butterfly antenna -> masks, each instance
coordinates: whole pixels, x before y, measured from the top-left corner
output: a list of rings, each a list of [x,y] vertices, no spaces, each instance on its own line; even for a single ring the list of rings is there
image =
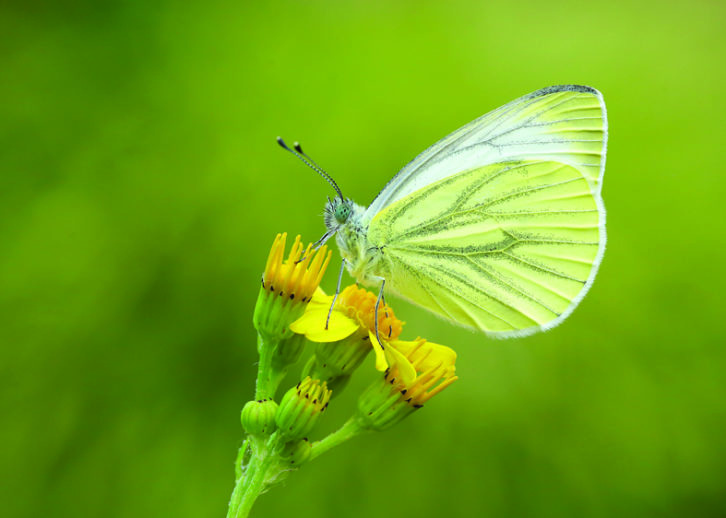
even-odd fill
[[[334,189],[342,201],[344,198],[340,189],[337,184],[328,173],[323,170],[318,164],[302,151],[302,149],[299,143],[295,142],[294,149],[287,146],[287,145],[281,137],[277,137],[277,141],[280,146],[294,155],[304,163],[323,177]]]

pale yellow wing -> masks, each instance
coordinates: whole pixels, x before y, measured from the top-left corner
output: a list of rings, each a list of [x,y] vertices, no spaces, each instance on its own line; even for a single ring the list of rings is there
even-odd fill
[[[578,168],[589,181],[594,194],[599,195],[601,191],[606,155],[608,128],[606,109],[602,94],[594,88],[578,85],[558,85],[532,92],[486,114],[453,132],[424,151],[408,164],[386,185],[366,211],[366,219],[372,219],[378,212],[429,184],[457,173],[495,163],[516,160],[547,160],[570,164]]]
[[[491,164],[454,175],[430,184],[389,205],[373,218],[367,231],[371,246],[381,247],[384,256],[386,286],[409,300],[453,322],[500,336],[522,335],[556,326],[574,309],[591,285],[605,247],[604,210],[601,200],[581,171],[571,165],[548,161],[523,161]]]

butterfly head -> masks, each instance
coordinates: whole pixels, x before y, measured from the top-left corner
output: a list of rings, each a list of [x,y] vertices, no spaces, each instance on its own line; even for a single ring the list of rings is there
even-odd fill
[[[343,199],[338,197],[331,199],[329,197],[325,209],[324,217],[326,226],[329,230],[334,231],[346,224],[349,220],[354,210],[354,202],[349,199]]]
[[[324,238],[330,237],[339,230],[346,227],[360,231],[359,226],[363,212],[363,208],[355,203],[351,200],[343,196],[340,188],[330,175],[326,172],[311,158],[302,149],[301,145],[296,141],[291,149],[282,139],[278,136],[277,141],[282,148],[291,153],[315,171],[328,182],[338,195],[332,199],[328,198],[328,202],[325,208],[325,222],[328,232]]]

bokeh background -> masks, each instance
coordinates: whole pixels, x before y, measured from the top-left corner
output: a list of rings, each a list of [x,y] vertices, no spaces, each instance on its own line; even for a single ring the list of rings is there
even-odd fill
[[[523,339],[496,342],[429,317],[424,311],[390,299],[407,324],[406,337],[420,335],[457,348],[460,380],[395,429],[351,441],[309,465],[259,500],[252,516],[486,516],[497,517],[726,516],[726,349],[724,345],[725,96],[726,6],[723,2],[535,1],[512,2],[278,1],[273,3],[208,0],[204,2],[87,1],[3,3],[0,22],[0,354],[0,502],[7,517],[223,517],[233,482],[233,461],[242,436],[238,412],[252,393],[256,360],[251,315],[268,247],[277,231],[318,239],[328,185],[274,144],[277,134],[299,142],[337,179],[345,194],[366,205],[401,166],[437,139],[487,111],[540,87],[563,83],[589,84],[605,93],[611,128],[604,196],[608,210],[608,250],[593,289],[575,313],[554,331]],[[343,422],[371,370],[369,363],[344,396],[336,400],[320,434]],[[323,284],[332,290],[338,257]]]

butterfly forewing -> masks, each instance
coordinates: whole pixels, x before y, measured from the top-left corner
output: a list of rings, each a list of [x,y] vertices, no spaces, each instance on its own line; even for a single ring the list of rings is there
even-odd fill
[[[407,195],[383,209],[370,222],[368,237],[371,244],[382,249],[389,267],[386,286],[414,302],[454,322],[502,336],[524,334],[554,326],[570,312],[589,288],[604,249],[604,212],[598,195],[592,192],[592,184],[579,168],[560,162],[529,160],[503,162],[474,168],[434,182]]]
[[[586,86],[564,85],[542,89],[511,102],[475,120],[441,140],[422,153],[406,166],[391,180],[366,211],[366,217],[370,220],[385,207],[404,198],[421,188],[452,175],[489,164],[514,160],[550,160],[569,164],[580,170],[589,183],[592,193],[599,194],[604,170],[607,130],[605,106],[601,94],[596,90]]]

